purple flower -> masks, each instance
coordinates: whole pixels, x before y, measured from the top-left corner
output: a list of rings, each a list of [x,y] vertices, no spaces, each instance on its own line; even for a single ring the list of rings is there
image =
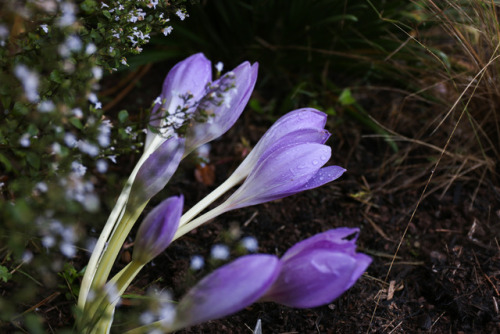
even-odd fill
[[[307,129],[296,131],[284,136],[279,142],[268,151],[263,153],[253,169],[244,182],[228,199],[223,205],[226,211],[270,201],[288,196],[306,190],[314,188],[336,179],[342,175],[345,169],[338,166],[331,166],[320,169],[329,159],[331,155],[330,147],[321,143],[325,135],[320,132]],[[316,138],[316,141],[304,142],[297,140],[299,132],[304,133],[305,138]]]
[[[331,302],[352,286],[371,263],[371,258],[364,254],[356,253],[356,245],[359,229],[353,228],[337,228],[314,236],[296,244],[285,253],[281,259],[282,267],[278,278],[260,300],[265,301],[271,301],[292,307],[301,308],[316,307]],[[355,233],[354,238],[348,239],[346,238]]]
[[[131,195],[130,200],[132,207],[142,204],[150,199],[164,188],[176,170],[182,158],[184,151],[184,139],[172,137],[165,141],[155,150],[149,155],[140,167],[131,189]]]
[[[203,279],[184,296],[178,304],[176,317],[171,327],[168,327],[171,331],[201,323],[209,320],[223,317],[236,312],[248,306],[257,301],[276,279],[280,269],[280,262],[276,256],[270,255],[259,254],[244,256],[218,269]]]
[[[133,260],[142,263],[147,263],[164,251],[168,246],[172,240],[177,229],[182,212],[184,198],[182,195],[177,197],[171,197],[165,200],[155,207],[146,217],[139,228],[136,237],[133,255]]]
[[[205,96],[200,102],[196,112],[206,117],[206,120],[201,122],[194,122],[188,130],[186,137],[186,153],[190,152],[196,148],[222,135],[230,128],[231,128],[239,117],[247,103],[254,88],[257,77],[258,63],[252,65],[248,62],[244,62],[237,67],[232,71],[227,73],[216,81],[210,84]]]
[[[309,108],[304,108],[290,112],[283,116],[274,123],[263,136],[245,159],[240,165],[234,173],[244,176],[248,175],[254,168],[257,163],[264,155],[268,155],[283,146],[289,144],[303,142],[315,142],[324,144],[330,135],[324,128],[326,123],[327,115],[315,109]]]
[[[150,125],[155,128],[161,128],[165,126],[165,118],[169,115],[175,115],[178,110],[187,113],[192,112],[196,104],[205,94],[207,84],[212,80],[212,74],[211,63],[202,53],[198,53],[189,57],[175,65],[169,72],[164,82],[159,103],[155,103],[151,114]],[[148,130],[145,147],[147,148],[156,134]]]

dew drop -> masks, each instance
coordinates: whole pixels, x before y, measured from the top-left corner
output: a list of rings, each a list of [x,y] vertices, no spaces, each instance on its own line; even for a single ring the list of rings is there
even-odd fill
[[[316,165],[320,162],[317,160],[313,160],[312,163],[314,165]]]
[[[320,159],[323,161],[327,160],[327,156],[326,155],[322,155],[321,154]]]

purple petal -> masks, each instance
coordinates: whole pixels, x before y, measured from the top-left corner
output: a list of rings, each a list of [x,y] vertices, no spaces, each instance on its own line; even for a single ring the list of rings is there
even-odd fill
[[[372,262],[372,258],[364,254],[360,253],[359,253],[354,256],[357,264],[355,269],[352,274],[347,288],[351,288],[366,270],[371,263]]]
[[[146,217],[140,226],[136,236],[133,255],[133,259],[141,263],[147,263],[164,251],[168,246],[172,240],[177,230],[182,212],[184,198],[181,196],[168,198],[155,207]]]
[[[213,110],[209,110],[214,114],[205,122],[197,122],[191,127],[190,127],[186,136],[186,152],[190,152],[200,146],[220,136],[229,130],[234,124],[241,114],[249,99],[256,83],[258,68],[258,63],[252,65],[248,62],[244,62],[232,71],[235,77],[234,87],[227,92],[228,95],[223,103],[219,106],[215,106]],[[217,86],[219,81],[225,79],[222,76],[219,80],[215,81],[213,85]]]
[[[153,108],[150,120],[150,125],[154,127],[159,127],[162,118],[167,110],[173,111],[178,105],[184,105],[184,101],[180,96],[184,95],[188,93],[192,95],[191,104],[197,101],[204,95],[207,84],[212,80],[212,72],[211,63],[202,53],[198,53],[189,57],[175,65],[169,72],[163,84],[162,92],[160,98],[166,102],[162,105],[157,103]],[[149,130],[146,139],[146,147],[148,146],[155,134]]]
[[[341,228],[332,229],[322,233],[317,234],[298,243],[293,246],[282,256],[281,260],[286,261],[306,250],[313,249],[322,249],[334,251],[341,251],[354,256],[356,247],[355,243],[359,234],[359,228],[355,228],[339,227]],[[346,238],[350,236],[354,236],[349,239]]]
[[[247,157],[237,169],[242,172],[245,169],[251,170],[264,153],[269,151],[270,148],[283,138],[298,130],[307,129],[313,129],[322,130],[326,123],[327,115],[315,109],[309,108],[303,108],[288,113],[276,121],[265,133]]]
[[[357,262],[355,258],[340,252],[335,252],[321,249],[317,250],[311,249],[300,253],[300,254],[284,262],[278,278],[273,285],[261,299],[265,301],[272,301],[292,307],[301,308],[309,308],[319,306],[331,302],[348,289],[351,282],[352,273],[357,269]]]
[[[190,326],[210,320],[220,318],[236,312],[250,305],[260,298],[269,288],[277,278],[281,264],[277,257],[271,255],[257,254],[242,257],[218,269],[203,279],[182,298],[178,305],[176,318],[171,330],[175,330]]]
[[[184,139],[171,137],[158,147],[146,160],[140,168],[134,181],[131,191],[132,196],[130,201],[135,201],[135,205],[143,203],[151,198],[164,188],[176,170],[181,160],[184,150]]]
[[[347,170],[339,166],[329,166],[321,169],[303,186],[302,190],[306,190],[313,189],[332,181],[340,177],[340,176]]]
[[[257,166],[249,175],[243,184],[227,201],[230,210],[231,209],[253,205],[273,200],[287,196],[300,191],[310,178],[314,176],[323,164],[327,162],[331,155],[331,150],[328,146],[316,143],[302,143],[300,144],[295,144],[284,147],[278,152],[271,154],[265,159],[259,162]]]

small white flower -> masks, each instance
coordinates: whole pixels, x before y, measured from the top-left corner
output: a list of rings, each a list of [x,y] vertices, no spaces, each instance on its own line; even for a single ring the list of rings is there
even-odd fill
[[[218,73],[221,73],[223,69],[224,65],[222,62],[218,62],[215,66]]]
[[[98,161],[97,159],[96,165],[97,171],[100,173],[106,173],[108,166],[107,162],[103,159],[99,159]]]
[[[86,167],[80,163],[76,161],[73,161],[71,165],[71,168],[74,173],[78,176],[82,176],[85,175],[87,168],[88,167]]]
[[[177,10],[175,14],[179,17],[182,22],[187,16],[190,16],[186,14],[183,11],[179,10]]]
[[[77,139],[75,135],[69,132],[67,133],[66,133],[64,137],[64,141],[67,146],[71,148],[75,147],[77,143]]]
[[[50,235],[49,235],[42,237],[42,245],[47,248],[51,248],[55,244],[55,240],[54,236]]]
[[[81,109],[82,108],[74,108],[73,110],[72,108],[72,113],[76,118],[81,119],[83,117],[83,113]]]
[[[40,27],[45,33],[48,33],[48,25],[46,24],[41,24]]]
[[[76,248],[73,244],[65,242],[62,242],[60,246],[60,250],[62,253],[64,255],[69,258],[71,258],[75,256],[76,254]]]
[[[19,144],[24,147],[29,147],[31,142],[30,143],[30,139],[31,137],[29,133],[24,133],[19,140]]]
[[[40,182],[35,185],[35,189],[36,189],[41,192],[44,193],[46,193],[48,191],[48,187],[46,183],[44,182]]]
[[[21,81],[27,99],[31,102],[36,102],[39,98],[38,92],[39,78],[37,73],[28,69],[25,65],[19,63],[14,69],[14,73],[17,78]]]
[[[199,255],[194,255],[193,257],[192,255],[190,262],[190,266],[191,270],[197,271],[203,268],[204,264],[205,264],[204,261],[203,257]]]
[[[163,103],[162,102],[162,100],[160,96],[158,96],[153,103],[154,105],[159,104]]]
[[[79,140],[77,143],[77,145],[79,149],[82,153],[88,154],[89,156],[94,157],[98,155],[99,153],[99,149],[96,145],[92,144],[85,140]]]
[[[168,36],[173,30],[173,27],[171,26],[169,26],[163,29],[162,30],[162,31],[164,35],[164,36]]]
[[[68,36],[65,42],[65,44],[70,51],[80,51],[82,47],[82,42],[80,38],[76,35],[72,35]]]
[[[95,109],[101,109],[102,107],[102,103],[100,102],[96,102],[95,105]]]
[[[211,250],[211,256],[213,259],[220,260],[227,260],[229,257],[230,253],[229,248],[225,245],[221,244],[217,244],[213,246]]]
[[[37,109],[41,112],[45,113],[53,111],[55,108],[55,104],[50,100],[44,100],[39,103]]]
[[[97,47],[94,43],[90,43],[86,45],[85,53],[86,55],[90,55],[96,52],[97,51]]]
[[[256,238],[249,236],[246,237],[241,240],[241,242],[242,246],[250,252],[256,252],[258,249],[258,242]]]

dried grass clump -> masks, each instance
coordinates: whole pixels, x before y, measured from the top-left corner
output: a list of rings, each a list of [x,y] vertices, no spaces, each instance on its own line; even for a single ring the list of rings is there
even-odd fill
[[[401,47],[386,58],[415,93],[407,95],[389,116],[383,127],[393,135],[393,140],[409,142],[413,145],[400,145],[402,151],[386,160],[384,166],[397,165],[395,174],[378,187],[383,192],[395,192],[425,185],[432,179],[431,186],[426,190],[425,197],[437,191],[444,195],[456,181],[476,188],[471,198],[473,203],[478,190],[485,185],[496,184],[496,168],[500,150],[500,34],[498,18],[499,5],[492,1],[475,0],[471,1],[448,0],[444,1],[423,0],[414,2],[415,8],[412,14],[417,24],[411,29],[399,23],[393,23],[406,33],[407,40],[401,41]],[[429,179],[429,167],[433,173]],[[415,175],[410,180],[407,175]]]

